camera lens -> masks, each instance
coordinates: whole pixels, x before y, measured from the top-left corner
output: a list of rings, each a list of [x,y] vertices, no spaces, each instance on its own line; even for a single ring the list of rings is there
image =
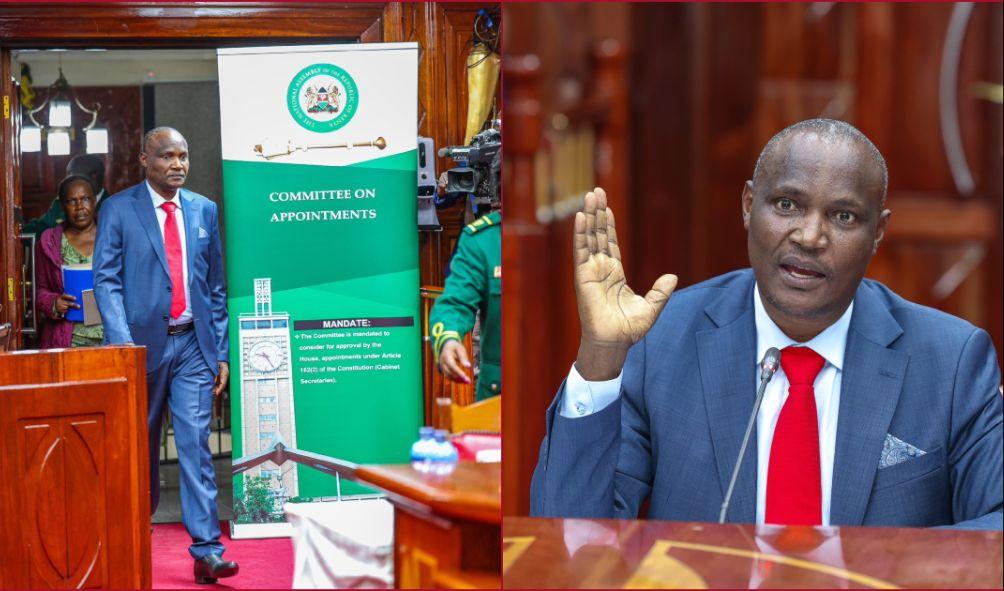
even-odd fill
[[[477,175],[475,171],[471,169],[455,169],[447,172],[448,179],[447,180],[446,192],[451,193],[459,192],[464,193],[469,193],[474,192],[477,186]]]

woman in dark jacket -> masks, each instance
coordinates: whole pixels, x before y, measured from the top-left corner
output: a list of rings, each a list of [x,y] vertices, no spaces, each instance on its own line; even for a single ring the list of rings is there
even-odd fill
[[[80,322],[72,322],[64,318],[69,309],[80,309],[80,304],[73,296],[63,293],[62,265],[67,264],[85,264],[91,262],[97,228],[95,215],[96,203],[94,190],[89,179],[80,175],[70,175],[61,181],[58,190],[58,195],[67,219],[63,223],[43,232],[36,246],[37,311],[42,318],[40,348],[56,348],[100,345],[103,338],[102,326],[85,326]]]

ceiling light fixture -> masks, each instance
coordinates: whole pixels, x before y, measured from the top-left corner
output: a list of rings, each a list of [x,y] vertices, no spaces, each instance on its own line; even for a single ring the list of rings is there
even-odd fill
[[[82,104],[63,73],[60,55],[59,77],[48,89],[46,100],[37,107],[27,112],[30,124],[23,126],[20,133],[20,144],[22,153],[40,152],[43,140],[45,140],[48,155],[68,155],[77,132],[72,123],[72,115],[73,105],[91,116],[90,122],[82,128],[86,139],[86,152],[90,154],[102,154],[108,152],[108,130],[97,126],[97,118],[101,107],[100,103],[94,103],[92,110]],[[34,116],[48,106],[48,121],[43,125]]]

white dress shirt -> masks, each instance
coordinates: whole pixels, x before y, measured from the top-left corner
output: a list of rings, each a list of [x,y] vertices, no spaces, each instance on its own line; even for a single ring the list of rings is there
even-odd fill
[[[822,525],[829,525],[832,477],[840,393],[841,377],[848,330],[853,308],[853,302],[836,322],[806,343],[798,343],[784,334],[764,310],[757,285],[754,290],[754,305],[757,340],[757,365],[752,369],[759,384],[759,361],[770,347],[782,348],[793,345],[810,347],[827,361],[814,381],[814,386],[820,441],[820,459],[822,494]],[[757,447],[758,469],[756,521],[764,524],[768,467],[774,430],[780,413],[788,394],[788,380],[780,367],[765,390],[764,396],[757,418]],[[580,418],[600,411],[619,399],[622,375],[608,381],[588,382],[580,375],[573,364],[566,382],[564,397],[559,406],[559,415],[568,418]]]
[[[146,185],[151,197],[157,218],[162,240],[164,236],[164,226],[167,219],[167,213],[162,206],[163,203],[170,201],[176,205],[175,214],[175,221],[178,228],[182,254],[182,268],[186,307],[180,316],[176,319],[169,316],[169,325],[174,326],[192,321],[191,299],[189,286],[187,245],[186,240],[186,232],[182,204],[177,190],[169,200],[163,197],[155,191],[147,180]]]

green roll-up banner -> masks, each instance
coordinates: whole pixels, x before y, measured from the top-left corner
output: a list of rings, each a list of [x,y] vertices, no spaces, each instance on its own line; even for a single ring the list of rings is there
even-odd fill
[[[228,297],[230,317],[233,456],[236,464],[282,446],[360,463],[404,463],[422,417],[418,255],[416,214],[417,47],[415,43],[219,49],[219,63]],[[265,461],[234,477],[235,526],[281,523],[283,502],[366,494],[366,489],[297,463]]]

